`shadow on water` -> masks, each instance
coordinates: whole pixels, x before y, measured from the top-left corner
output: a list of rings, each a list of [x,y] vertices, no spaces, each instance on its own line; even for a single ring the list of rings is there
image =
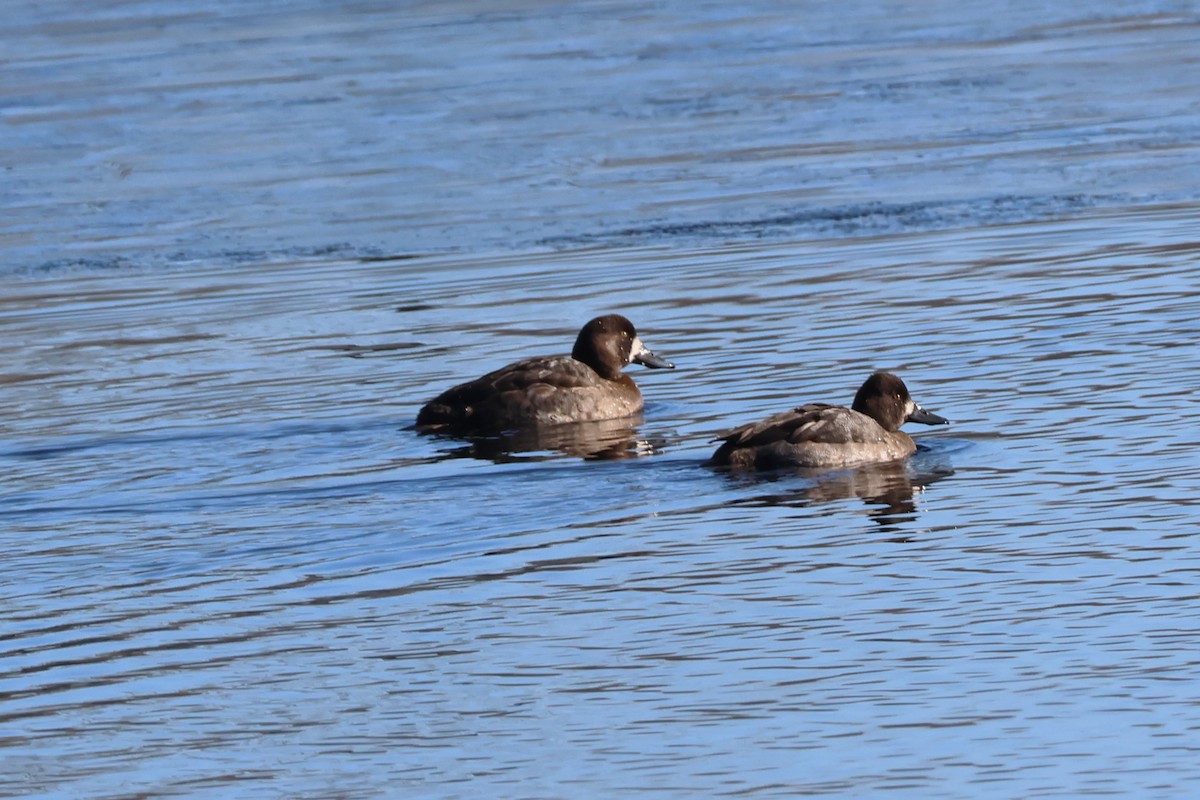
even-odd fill
[[[442,451],[438,460],[465,458],[489,460],[499,464],[551,460],[565,455],[586,460],[606,461],[633,458],[661,453],[667,441],[661,436],[643,437],[636,428],[644,422],[640,414],[632,417],[510,431],[492,435],[457,435],[439,432],[426,434],[450,446]]]

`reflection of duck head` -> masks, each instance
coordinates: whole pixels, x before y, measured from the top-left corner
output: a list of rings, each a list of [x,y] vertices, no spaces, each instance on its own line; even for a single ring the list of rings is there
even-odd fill
[[[453,440],[466,444],[444,452],[446,458],[474,458],[490,460],[500,463],[545,460],[563,454],[588,460],[612,460],[636,457],[656,453],[662,444],[640,438],[635,427],[643,421],[639,415],[620,419],[547,426],[506,432],[494,435],[454,437]]]
[[[901,460],[840,470],[805,469],[756,475],[752,473],[729,473],[729,480],[738,482],[775,483],[789,476],[798,476],[808,479],[805,485],[785,492],[776,492],[742,500],[742,504],[803,507],[825,504],[848,499],[859,499],[867,506],[866,515],[886,530],[914,522],[919,512],[915,498],[925,487],[954,473],[952,469],[944,465],[923,465]]]

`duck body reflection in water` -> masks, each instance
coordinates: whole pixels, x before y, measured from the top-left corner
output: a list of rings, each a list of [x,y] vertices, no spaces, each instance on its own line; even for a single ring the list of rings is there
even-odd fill
[[[929,424],[948,424],[948,420],[925,410],[912,399],[903,381],[892,373],[876,372],[858,390],[851,408],[821,403],[806,404],[757,422],[738,427],[719,437],[723,442],[709,461],[709,465],[740,470],[760,470],[793,467],[840,467],[892,461],[906,457],[917,451],[914,440],[898,428],[907,421]]]
[[[593,318],[580,330],[571,355],[541,356],[520,360],[478,378],[450,388],[426,404],[417,415],[417,430],[462,435],[493,435],[511,431],[631,417],[641,413],[644,403],[640,390],[622,370],[633,362],[652,368],[674,368],[672,363],[653,354],[641,341],[632,323],[621,315],[611,314]]]
[[[484,435],[449,435],[442,433],[434,434],[454,441],[458,444],[445,451],[443,458],[477,458],[503,463],[526,461],[538,461],[557,457],[563,454],[588,460],[616,460],[658,453],[664,444],[662,440],[641,437],[636,427],[643,422],[642,415],[638,414],[630,417],[599,421],[539,426]]]
[[[835,503],[845,500],[860,500],[865,506],[865,514],[884,530],[897,530],[914,522],[918,515],[917,497],[932,483],[954,474],[954,470],[944,460],[944,454],[921,453],[914,458],[843,468],[794,468],[787,471],[777,470],[773,472],[732,471],[728,473],[729,480],[754,487],[772,487],[772,491],[739,499],[733,504],[748,506],[783,506],[806,507]],[[802,485],[793,486],[792,478],[803,478]]]

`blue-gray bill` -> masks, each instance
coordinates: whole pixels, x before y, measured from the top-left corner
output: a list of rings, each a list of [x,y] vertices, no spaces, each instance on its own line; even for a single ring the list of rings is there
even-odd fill
[[[672,369],[676,366],[671,362],[666,360],[656,355],[647,349],[644,349],[633,355],[632,362],[651,368],[663,368]]]
[[[912,412],[906,417],[906,421],[930,425],[949,424],[949,420],[926,410],[920,406],[916,406]]]

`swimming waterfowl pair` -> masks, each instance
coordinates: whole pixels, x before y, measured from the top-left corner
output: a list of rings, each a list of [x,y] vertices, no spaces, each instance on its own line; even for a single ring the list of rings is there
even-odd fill
[[[596,421],[640,414],[644,401],[635,383],[621,370],[634,362],[652,368],[675,367],[646,348],[629,319],[614,313],[592,319],[581,329],[570,356],[542,356],[519,361],[443,392],[420,410],[417,419],[418,430],[473,434],[492,433],[507,429]],[[891,373],[876,372],[861,386],[850,409],[823,403],[808,404],[735,429],[719,437],[723,442],[708,463],[738,469],[767,469],[790,466],[811,467],[837,467],[905,458],[916,450],[915,442],[898,428],[906,421],[945,425],[949,421],[922,408],[912,400],[902,380]]]

